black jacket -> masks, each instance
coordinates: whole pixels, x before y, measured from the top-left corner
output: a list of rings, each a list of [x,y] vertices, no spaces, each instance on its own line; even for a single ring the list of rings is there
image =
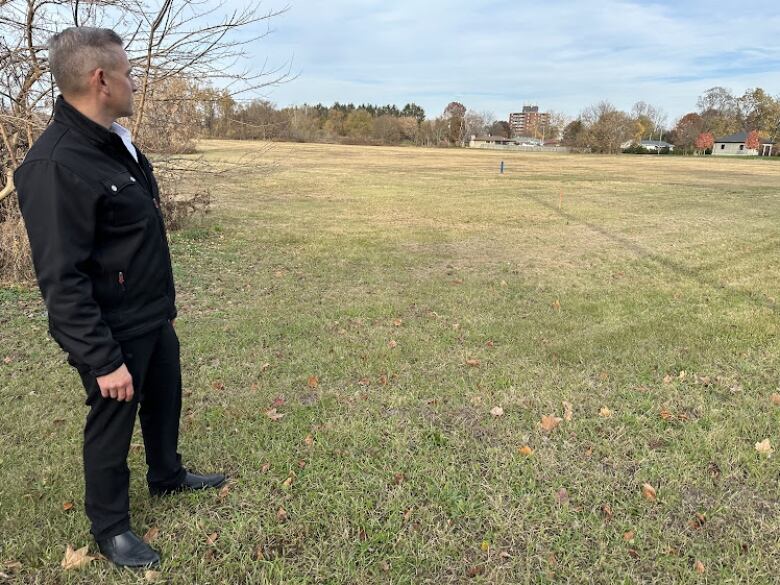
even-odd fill
[[[60,97],[55,104],[53,122],[38,139],[15,174],[14,179],[31,246],[37,278],[48,312],[50,334],[68,354],[69,362],[98,376],[112,372],[124,362],[118,341],[132,338],[153,330],[176,316],[174,287],[169,249],[159,202],[159,191],[149,162],[138,150],[139,164],[134,160],[118,136],[84,116]]]

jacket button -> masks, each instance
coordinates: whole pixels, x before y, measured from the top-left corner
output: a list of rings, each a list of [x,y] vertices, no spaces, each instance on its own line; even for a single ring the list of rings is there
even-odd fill
[[[111,185],[111,190],[115,192],[118,190],[116,185]]]
[[[131,182],[136,182],[136,179],[133,177],[130,178]]]

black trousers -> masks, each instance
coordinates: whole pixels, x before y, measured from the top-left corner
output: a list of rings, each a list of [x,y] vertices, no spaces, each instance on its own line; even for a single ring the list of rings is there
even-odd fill
[[[181,408],[181,380],[179,342],[172,325],[168,323],[159,329],[137,338],[120,342],[127,367],[133,379],[134,397],[130,403],[102,397],[95,377],[77,367],[87,393],[86,403],[90,408],[85,424],[83,452],[85,480],[85,509],[92,525],[91,532],[97,540],[120,534],[130,528],[129,513],[129,471],[127,459],[138,406],[148,468],[147,481],[150,486],[164,488],[175,487],[181,484],[186,472],[181,464],[181,457],[177,451]]]

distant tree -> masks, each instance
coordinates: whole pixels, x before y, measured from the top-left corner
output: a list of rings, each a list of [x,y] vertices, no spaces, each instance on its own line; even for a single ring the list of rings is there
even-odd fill
[[[347,116],[343,110],[334,107],[330,109],[323,127],[329,133],[335,136],[346,136],[345,121]]]
[[[697,104],[706,129],[713,132],[716,136],[730,134],[740,131],[744,126],[744,121],[738,100],[729,89],[718,86],[707,90],[697,99]]]
[[[391,145],[398,144],[401,140],[401,130],[399,126],[397,116],[386,114],[374,118],[373,123],[373,136],[384,144]]]
[[[371,136],[373,129],[373,119],[370,113],[365,109],[361,107],[348,115],[344,125],[347,135],[355,139],[362,140],[366,140]]]
[[[509,138],[511,137],[511,128],[510,124],[506,121],[502,120],[498,120],[493,123],[489,128],[489,134],[493,136]]]
[[[451,144],[459,145],[463,143],[465,136],[465,121],[466,107],[460,102],[453,101],[448,104],[443,113],[443,117],[448,123],[448,137]]]
[[[673,130],[673,136],[671,140],[674,145],[684,151],[695,147],[696,140],[704,131],[704,120],[698,113],[690,112],[681,117],[678,121]]]
[[[569,118],[566,114],[550,110],[548,119],[548,123],[544,133],[544,138],[552,140],[561,140],[565,129],[569,122]]]
[[[760,147],[761,140],[758,131],[752,129],[747,135],[745,145],[747,149],[756,150]]]
[[[562,140],[562,144],[567,147],[578,148],[584,146],[583,142],[583,138],[586,130],[585,125],[581,119],[577,119],[572,121],[565,126],[563,130]]]
[[[401,134],[401,139],[415,143],[417,142],[420,124],[416,118],[411,116],[401,116],[397,121],[399,130]]]
[[[613,154],[620,152],[621,144],[631,137],[633,126],[630,116],[624,112],[617,110],[610,102],[602,101],[584,111],[581,117],[587,128],[585,132],[585,144],[594,152]]]
[[[409,103],[405,105],[401,111],[401,117],[411,117],[416,119],[418,123],[422,123],[425,119],[425,112],[423,108],[418,105],[414,103]]]
[[[465,125],[465,137],[467,141],[472,135],[481,135],[485,133],[486,129],[485,119],[483,118],[482,114],[469,109],[466,113],[464,121]]]
[[[711,150],[714,144],[714,135],[710,132],[704,132],[699,135],[695,141],[695,148],[699,151],[703,152],[707,150]]]
[[[759,88],[747,90],[743,96],[739,99],[740,108],[745,122],[745,126],[759,131],[761,133],[773,139],[780,138],[780,97],[774,98],[766,93],[763,89]]]

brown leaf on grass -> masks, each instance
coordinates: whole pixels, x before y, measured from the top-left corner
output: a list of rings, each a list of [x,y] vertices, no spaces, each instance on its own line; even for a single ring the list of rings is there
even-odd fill
[[[675,418],[673,414],[668,410],[664,407],[660,412],[660,417],[664,420],[672,420]]]
[[[553,431],[560,423],[563,419],[554,415],[544,415],[541,420],[540,425],[543,430],[547,432]]]
[[[499,406],[497,406],[492,409],[491,408],[490,414],[494,417],[498,418],[504,416],[504,409]]]
[[[219,537],[219,536],[218,532],[213,532],[207,536],[206,541],[207,545],[211,546],[215,544],[215,543]]]
[[[299,469],[303,469],[306,467],[307,463],[305,460],[301,459],[300,459],[297,464],[299,468]]]
[[[710,462],[708,465],[708,471],[710,475],[713,479],[717,479],[720,475],[721,471],[718,465],[714,462]]]
[[[291,475],[281,484],[285,488],[290,488],[292,485],[294,481],[294,477],[295,476]]]
[[[646,482],[645,484],[643,484],[641,492],[643,497],[647,500],[652,502],[656,501],[657,494],[655,488]]]
[[[218,493],[218,499],[220,500],[224,500],[229,495],[230,489],[230,484],[227,484],[222,487]]]
[[[476,359],[465,359],[465,364],[470,367],[479,367],[481,364],[480,360]]]
[[[489,340],[484,344],[489,348],[493,348],[495,344],[494,345],[494,341],[490,340]]]
[[[271,408],[278,408],[284,405],[286,401],[284,397],[280,395],[276,397],[273,401],[271,405]]]
[[[685,381],[687,377],[687,372],[683,370],[679,373],[678,378],[681,381]]]
[[[286,510],[282,507],[280,506],[276,514],[276,518],[278,522],[283,523],[287,521],[288,519],[288,514]]]
[[[763,441],[755,443],[755,449],[758,453],[767,457],[767,458],[771,458],[773,451],[769,437],[763,440]]]
[[[393,477],[393,481],[395,485],[400,485],[406,481],[406,478],[404,473],[395,473]]]
[[[613,413],[608,407],[605,406],[601,408],[598,415],[604,418],[609,418],[611,417]]]
[[[388,342],[388,346],[391,350],[392,349],[396,348],[398,344],[397,343],[395,340],[391,340]]]
[[[403,320],[399,318],[400,319],[395,319],[393,322],[393,326],[397,327],[401,327],[403,323]]]
[[[66,512],[71,511],[74,507],[74,503],[69,501],[62,503],[62,510]]]
[[[265,474],[266,473],[270,470],[271,466],[271,464],[270,463],[266,463],[261,466],[261,473]]]
[[[145,570],[144,577],[145,581],[152,583],[158,582],[162,578],[162,573],[158,571],[150,570]]]
[[[613,517],[613,511],[611,506],[608,502],[602,506],[601,511],[604,518],[605,523],[609,523]]]
[[[556,502],[560,505],[564,505],[568,504],[570,499],[568,492],[566,488],[561,488],[556,492],[555,497]]]
[[[270,369],[271,365],[270,363],[264,363],[260,368],[260,372],[264,372]]]
[[[639,555],[640,556],[637,550],[632,548],[633,549],[629,549],[628,552],[629,556],[635,559],[639,559]]]
[[[573,407],[571,403],[567,401],[561,401],[564,408],[564,417],[563,417],[566,422],[571,422],[573,419]]]
[[[551,302],[551,306],[553,310],[558,311],[561,309],[561,304],[559,300],[560,299],[556,299],[552,304]]]
[[[527,445],[520,447],[518,450],[519,453],[524,456],[529,457],[534,453],[534,449]]]
[[[629,531],[628,531],[623,534],[623,538],[626,542],[630,542],[634,540],[635,536],[635,532],[631,530]]]
[[[700,513],[696,513],[694,517],[688,522],[689,526],[693,529],[701,529],[705,525],[706,519],[704,515]]]
[[[370,379],[367,377],[362,377],[358,382],[359,385],[364,386],[369,386],[370,384]]]
[[[664,376],[663,381],[664,384],[668,385],[672,383],[674,379],[671,375],[668,374]]]
[[[23,566],[21,562],[9,560],[3,563],[3,568],[7,570],[12,574],[17,573],[21,570]]]
[[[379,378],[379,384],[384,386],[388,384],[388,378],[386,374],[382,374]]]
[[[12,363],[13,360],[11,356],[5,356],[3,359],[3,363],[7,365],[11,363]]]
[[[218,391],[222,391],[225,389],[225,385],[221,380],[217,380],[212,383],[212,387],[213,389]]]
[[[88,554],[89,547],[85,546],[75,551],[68,543],[66,549],[65,555],[61,562],[61,567],[65,570],[73,570],[83,568],[96,558]]]
[[[309,388],[315,389],[317,388],[319,384],[319,380],[318,376],[312,375],[308,377],[307,384]]]
[[[315,441],[314,438],[312,434],[308,434],[304,439],[304,444],[308,447],[312,447]]]
[[[153,542],[159,535],[159,528],[155,526],[149,528],[143,537],[144,542],[149,543]]]
[[[588,446],[584,452],[584,456],[587,458],[591,458],[593,454],[593,450],[594,451],[592,446]]]
[[[696,560],[694,564],[694,569],[697,573],[702,574],[706,573],[706,569],[704,565],[700,560]]]
[[[139,443],[131,443],[130,447],[130,451],[133,452],[139,452],[144,449],[144,448],[143,444]],[[194,417],[194,412],[192,416]]]
[[[469,578],[474,578],[484,573],[484,566],[473,566],[468,569],[466,573]]]
[[[282,413],[278,413],[276,408],[273,408],[266,411],[265,414],[270,420],[274,421],[278,421],[282,419],[282,418],[286,415]]]
[[[607,381],[609,378],[609,373],[606,371],[601,371],[598,376],[600,381]]]
[[[773,405],[778,406],[780,406],[780,393],[773,393],[770,399]]]

